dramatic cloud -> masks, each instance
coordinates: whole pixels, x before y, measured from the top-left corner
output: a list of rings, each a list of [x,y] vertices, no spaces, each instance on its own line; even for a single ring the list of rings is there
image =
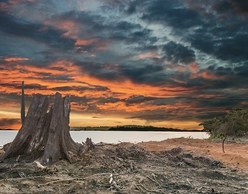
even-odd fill
[[[193,50],[189,49],[189,48],[179,44],[172,42],[170,42],[163,46],[163,50],[165,53],[167,61],[168,60],[172,62],[173,63],[190,63],[195,61],[195,55]]]
[[[28,107],[32,94],[39,93],[50,96],[57,91],[71,96],[72,108],[71,126],[138,124],[148,124],[162,126],[188,128],[199,128],[198,124],[204,119],[219,115],[234,107],[248,107],[247,99],[248,93],[247,85],[248,81],[248,10],[247,2],[240,0],[172,0],[84,0],[59,1],[47,0],[42,1],[30,0],[6,0],[0,2],[0,110],[0,115],[2,126],[10,126],[18,128],[19,108],[21,83],[24,79],[25,83]]]
[[[19,17],[18,19],[5,13],[6,12],[0,12],[0,19],[1,31],[9,35],[11,35],[25,38],[29,38],[42,43],[45,43],[50,46],[53,47],[64,49],[68,49],[73,48],[74,42],[73,40],[67,39],[63,37],[62,36],[63,32],[58,30],[51,27],[45,26],[41,24],[35,24],[24,21],[26,20],[22,21]]]

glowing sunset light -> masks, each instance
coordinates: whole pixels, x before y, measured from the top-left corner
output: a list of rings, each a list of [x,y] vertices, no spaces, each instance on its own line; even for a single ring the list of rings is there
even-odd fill
[[[47,1],[13,1],[7,0],[0,3],[0,39],[1,43],[0,56],[0,128],[19,128],[21,82],[25,81],[26,107],[30,104],[33,94],[39,93],[50,96],[57,92],[71,96],[72,113],[71,118],[71,126],[99,126],[134,125],[149,125],[187,129],[201,129],[198,124],[209,118],[220,115],[232,108],[247,108],[248,84],[247,14],[237,9],[238,4],[227,0],[228,9],[218,1],[209,1],[208,5],[190,1],[166,1],[162,0],[148,1],[103,1],[99,0],[73,1],[69,3],[64,1],[53,2]]]

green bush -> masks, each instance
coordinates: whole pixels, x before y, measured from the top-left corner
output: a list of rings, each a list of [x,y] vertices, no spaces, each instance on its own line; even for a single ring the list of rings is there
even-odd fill
[[[248,135],[248,110],[244,109],[234,109],[222,116],[207,120],[199,125],[203,125],[205,131],[207,131],[210,133],[211,137],[218,138],[230,136],[237,137]]]

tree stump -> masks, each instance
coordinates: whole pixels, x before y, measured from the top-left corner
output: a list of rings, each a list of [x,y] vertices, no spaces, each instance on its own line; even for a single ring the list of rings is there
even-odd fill
[[[54,103],[49,109],[49,101],[48,97],[40,95],[34,95],[28,111],[27,115],[23,124],[17,135],[13,141],[7,148],[4,154],[0,157],[0,161],[8,159],[18,158],[19,160],[30,161],[38,160],[44,164],[50,164],[62,159],[66,159],[71,162],[72,162],[74,156],[82,155],[80,154],[85,151],[86,147],[81,144],[74,142],[70,135],[69,131],[70,127],[69,128],[70,105],[69,97],[67,96],[63,98],[60,93],[55,93],[55,99]]]

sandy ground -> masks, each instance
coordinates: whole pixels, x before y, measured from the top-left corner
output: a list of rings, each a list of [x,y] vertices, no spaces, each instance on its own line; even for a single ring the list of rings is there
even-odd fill
[[[159,151],[170,150],[173,148],[180,147],[185,150],[192,152],[195,154],[199,154],[205,156],[207,156],[219,161],[232,168],[239,168],[237,169],[248,171],[248,143],[228,143],[230,142],[225,143],[225,153],[222,152],[222,147],[221,142],[219,142],[208,140],[191,139],[183,138],[179,138],[175,139],[171,139],[159,142],[152,142],[139,143],[138,145],[149,151]]]

